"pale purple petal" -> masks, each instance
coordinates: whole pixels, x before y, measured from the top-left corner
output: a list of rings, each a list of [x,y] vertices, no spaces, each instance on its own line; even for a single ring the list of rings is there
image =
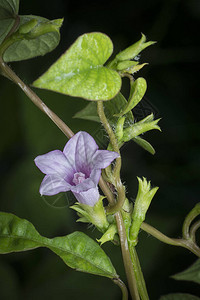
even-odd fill
[[[93,157],[93,168],[103,169],[109,166],[113,160],[120,156],[117,152],[110,151],[106,150],[97,150]]]
[[[88,178],[89,176],[91,171],[92,165],[92,158],[97,150],[98,146],[95,141],[87,132],[81,132],[83,131],[76,133],[76,135],[72,137],[65,147],[63,152],[66,156],[67,157],[71,155],[71,156],[75,157],[75,161],[74,165],[76,166],[76,171],[79,172],[83,172]]]
[[[70,189],[71,189],[72,192],[76,192],[78,193],[82,191],[83,191],[83,192],[95,187],[96,185],[95,181],[94,183],[93,180],[90,178],[88,178],[83,181],[83,182],[76,185],[72,185]]]
[[[90,179],[97,185],[98,185],[100,179],[101,173],[101,169],[93,169],[90,175]]]
[[[61,192],[65,192],[70,190],[71,186],[70,184],[69,184],[63,179],[59,176],[53,175],[46,175],[43,180],[41,184],[40,189],[39,191],[41,195],[54,195]]]
[[[88,204],[86,205],[94,206],[99,199],[100,195],[99,194],[98,187],[94,187],[96,188],[92,188],[87,191],[78,193],[73,193],[76,198],[77,199],[79,203]]]
[[[69,164],[64,154],[59,150],[54,150],[43,155],[37,156],[34,161],[35,161],[36,166],[45,174],[51,175],[56,174],[61,176],[67,180],[68,181],[69,180],[70,181],[72,176],[73,176],[74,171],[72,167]]]

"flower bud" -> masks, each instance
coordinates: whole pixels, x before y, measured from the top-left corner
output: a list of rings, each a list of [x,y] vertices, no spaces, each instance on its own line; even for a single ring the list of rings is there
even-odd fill
[[[98,201],[94,206],[86,205],[88,204],[78,203],[74,203],[76,204],[72,206],[69,208],[75,209],[73,210],[77,211],[79,217],[81,217],[76,221],[86,223],[91,223],[96,226],[98,230],[102,232],[105,232],[109,226],[109,224],[107,220],[104,207],[102,202],[105,197],[101,196],[100,197]]]
[[[158,189],[158,187],[151,188],[151,184],[149,180],[149,183],[143,176],[143,179],[142,179],[138,177],[139,187],[138,186],[138,191],[133,210],[132,217],[132,223],[130,229],[129,239],[135,246],[137,243],[137,239],[141,224],[145,219],[146,213],[153,198]]]

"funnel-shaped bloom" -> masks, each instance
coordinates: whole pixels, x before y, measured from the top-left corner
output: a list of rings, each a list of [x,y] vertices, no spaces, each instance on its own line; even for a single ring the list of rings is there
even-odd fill
[[[99,197],[98,186],[97,188],[101,173],[101,169],[107,168],[115,158],[119,157],[119,154],[115,152],[104,150],[98,150],[98,147],[94,139],[86,132],[80,131],[69,140],[65,146],[63,152],[59,150],[55,150],[43,155],[37,156],[35,159],[36,166],[46,175],[43,180],[40,187],[40,195],[54,195],[61,192],[72,191],[79,202],[85,204],[92,206],[98,201]]]

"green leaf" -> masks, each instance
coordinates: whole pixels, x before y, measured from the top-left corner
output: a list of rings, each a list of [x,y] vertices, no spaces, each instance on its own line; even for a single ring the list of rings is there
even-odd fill
[[[151,144],[147,141],[146,140],[141,138],[142,137],[136,136],[137,137],[133,138],[134,143],[135,142],[144,149],[153,155],[155,154],[155,150]]]
[[[170,277],[174,278],[172,279],[181,280],[190,281],[195,282],[199,284],[200,284],[200,259],[197,260],[197,261],[188,268],[182,272],[176,274]]]
[[[124,61],[128,60],[133,59],[143,50],[147,47],[156,43],[152,41],[146,42],[146,37],[143,33],[142,36],[140,40],[127,48],[116,55],[116,59],[120,61]]]
[[[131,83],[131,87],[129,99],[127,103],[120,113],[115,116],[119,116],[118,117],[122,116],[133,109],[142,99],[145,93],[147,88],[147,84],[145,79],[141,77]]]
[[[14,24],[18,13],[19,7],[19,0],[1,0],[0,5],[0,45],[9,32]]]
[[[47,247],[59,256],[63,260],[65,264],[74,269],[80,271],[111,278],[116,278],[118,276],[110,260],[98,244],[86,235],[80,232],[75,232],[66,236],[60,237],[56,237],[51,239],[43,237],[39,234],[31,223],[24,219],[21,219],[12,214],[1,212],[0,215],[0,254],[30,250],[40,247]]]
[[[162,296],[161,296],[159,300],[200,300],[200,298],[199,297],[188,294],[178,293],[174,293],[176,294],[170,294]]]
[[[104,102],[105,114],[109,121],[112,125],[116,125],[118,118],[112,115],[118,114],[122,107],[124,107],[127,103],[127,102],[123,95],[120,93],[110,101]],[[78,118],[88,120],[95,121],[100,123],[100,120],[97,111],[97,106],[95,102],[90,102],[85,108],[78,112],[74,115],[74,118]],[[134,120],[132,112],[130,112],[126,114],[126,123],[133,123]]]
[[[75,114],[74,117],[75,118],[87,120],[98,122],[100,123],[100,121],[97,111],[97,106],[95,102],[90,102],[92,103],[87,104],[83,109]],[[105,103],[109,103],[110,101],[109,102],[105,102]]]
[[[102,33],[94,32],[95,33],[90,33],[80,36],[68,50],[49,68],[50,69],[32,84],[37,87],[51,90],[76,97],[81,97],[88,100],[110,100],[118,93],[121,87],[121,78],[117,72],[108,68],[103,66],[103,65],[111,55],[113,51],[113,44],[109,37]]]
[[[60,40],[60,36],[59,29],[62,25],[63,19],[59,19],[50,21],[45,18],[37,16],[27,15],[29,16],[20,16],[20,25],[19,30],[12,35],[6,42],[5,47],[7,48],[4,53],[3,58],[5,62],[18,61],[28,59],[38,56],[43,55],[53,50],[58,44]]]

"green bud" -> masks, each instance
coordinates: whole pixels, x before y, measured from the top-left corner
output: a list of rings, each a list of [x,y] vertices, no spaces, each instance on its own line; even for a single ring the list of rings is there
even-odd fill
[[[125,228],[127,236],[129,236],[129,231],[131,223],[131,216],[133,208],[132,203],[129,203],[128,199],[126,198],[123,206],[121,212],[124,223]]]
[[[96,226],[99,231],[104,232],[106,231],[109,226],[109,224],[107,220],[104,207],[102,202],[105,197],[101,196],[100,197],[98,201],[93,207],[85,204],[79,203],[74,203],[76,204],[72,206],[69,208],[75,209],[73,210],[77,211],[79,217],[81,217],[76,221],[78,222],[91,223]]]
[[[134,59],[135,55],[136,56],[143,50],[147,47],[156,43],[157,42],[152,41],[146,42],[146,37],[143,33],[142,36],[140,40],[134,44],[130,46],[118,54],[116,57],[117,60],[122,61],[133,59]]]
[[[131,82],[131,88],[129,98],[127,103],[123,110],[123,111],[116,115],[114,116],[122,116],[132,110],[142,99],[145,93],[147,88],[147,84],[145,79],[141,77],[138,78],[138,79],[133,82]]]
[[[127,73],[132,74],[133,74],[137,72],[141,69],[146,65],[149,63],[142,63],[144,64],[139,64],[131,67],[126,70]]]
[[[129,127],[128,127],[124,130],[124,134],[122,140],[123,142],[127,142],[141,134],[151,130],[156,129],[161,131],[160,127],[156,124],[158,123],[160,119],[154,120],[153,119],[153,114],[151,114],[142,120],[136,123],[135,123]]]
[[[139,64],[139,62],[133,61],[121,61],[117,64],[116,69],[118,71],[124,71],[129,69]]]
[[[125,119],[125,117],[120,117],[117,122],[115,130],[115,134],[116,136],[118,141],[120,141],[122,139],[123,135],[123,130]]]
[[[130,229],[129,240],[133,243],[134,247],[137,243],[137,239],[140,228],[142,223],[145,219],[146,213],[153,198],[158,189],[158,187],[151,188],[151,183],[146,180],[147,179],[143,177],[143,179],[142,179],[138,177],[139,187],[138,186],[138,191],[133,210],[132,217],[132,223]]]
[[[19,31],[20,34],[25,34],[29,33],[37,24],[39,22],[35,19],[32,19],[30,20],[24,24],[20,26]]]

